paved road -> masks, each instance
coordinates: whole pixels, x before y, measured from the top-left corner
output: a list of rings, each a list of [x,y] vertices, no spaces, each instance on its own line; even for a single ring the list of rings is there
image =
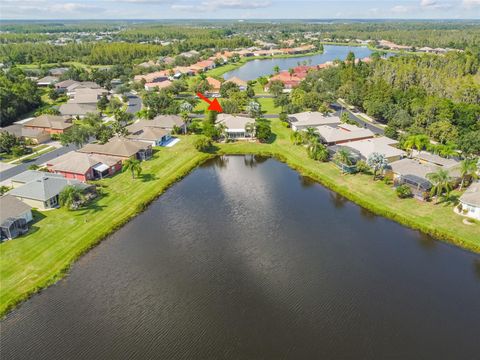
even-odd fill
[[[18,165],[8,169],[0,172],[0,181],[4,181],[26,170],[33,164],[40,165],[48,161],[73,150],[78,149],[73,145],[69,145],[71,146],[62,147],[55,150],[39,156],[37,159],[24,163]]]
[[[126,112],[129,113],[136,113],[141,110],[142,106],[142,102],[141,98],[131,93],[127,93],[126,95],[128,99],[128,106]]]
[[[356,116],[347,110],[343,106],[343,112],[347,112],[349,115],[350,119],[354,120],[355,121],[361,126],[367,128],[373,132],[374,134],[383,135],[384,135],[384,129],[380,126],[373,124],[362,119]],[[341,105],[337,104],[333,104],[332,107],[335,111],[335,115],[339,116],[340,117],[341,115],[342,109]]]

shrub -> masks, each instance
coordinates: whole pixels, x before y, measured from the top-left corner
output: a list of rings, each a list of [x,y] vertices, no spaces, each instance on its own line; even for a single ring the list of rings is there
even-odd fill
[[[411,190],[407,185],[404,184],[399,186],[396,189],[396,193],[398,197],[403,199],[405,198],[409,198],[413,196],[413,194]]]
[[[213,145],[212,140],[205,136],[200,136],[195,140],[194,145],[194,147],[199,151],[204,152],[208,152],[210,149],[211,151],[212,145]]]
[[[364,174],[370,174],[371,170],[367,163],[363,160],[359,160],[356,164],[357,171]]]

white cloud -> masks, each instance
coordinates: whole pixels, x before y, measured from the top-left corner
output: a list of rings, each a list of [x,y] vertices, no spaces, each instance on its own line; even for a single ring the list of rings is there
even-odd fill
[[[478,7],[480,7],[480,0],[463,0],[462,2],[462,6],[465,8],[470,9]]]
[[[173,10],[188,12],[202,12],[219,10],[228,9],[253,9],[264,8],[269,6],[273,3],[269,0],[261,1],[256,1],[234,0],[205,0],[200,3],[200,5],[186,4],[174,4],[169,7]]]
[[[103,8],[93,5],[91,5],[83,3],[63,3],[61,4],[54,4],[49,7],[52,11],[54,11],[63,12],[63,11],[72,13],[79,12],[89,12],[93,11],[98,12],[102,12],[106,10],[107,9]]]
[[[436,0],[421,0],[420,2],[420,6],[424,9],[428,10],[435,9],[447,9],[452,7],[454,5],[453,4],[446,2],[440,2]]]

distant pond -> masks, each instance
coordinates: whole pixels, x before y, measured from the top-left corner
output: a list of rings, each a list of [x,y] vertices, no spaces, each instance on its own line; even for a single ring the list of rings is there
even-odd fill
[[[273,73],[273,68],[278,65],[281,70],[287,70],[305,61],[310,65],[316,65],[337,59],[344,60],[351,50],[357,58],[364,58],[369,56],[373,53],[368,47],[352,46],[347,46],[325,45],[323,53],[314,55],[297,57],[285,58],[261,59],[248,61],[246,64],[237,69],[227,72],[222,76],[226,79],[233,77],[237,77],[246,81],[256,79],[262,76],[268,75]],[[386,56],[394,55],[390,53]]]
[[[1,360],[20,359],[169,359],[456,359],[477,359],[480,352],[480,257],[436,240],[371,213],[304,177],[276,160],[251,156],[232,156],[211,160],[172,187],[145,211],[80,259],[72,268],[69,276],[24,303],[1,322]]]

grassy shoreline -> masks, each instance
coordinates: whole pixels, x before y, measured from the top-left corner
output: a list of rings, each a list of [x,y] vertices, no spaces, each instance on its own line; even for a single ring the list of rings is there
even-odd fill
[[[22,301],[28,299],[31,295],[56,282],[66,274],[74,261],[105,238],[144,210],[167,189],[205,161],[217,155],[254,154],[275,157],[300,173],[313,179],[350,200],[378,215],[388,218],[408,227],[413,228],[470,251],[480,253],[479,225],[467,226],[462,223],[463,218],[455,214],[450,206],[422,203],[414,199],[398,199],[391,187],[379,181],[375,182],[367,175],[344,175],[331,163],[322,163],[309,159],[303,147],[292,145],[289,139],[290,131],[276,119],[271,122],[276,139],[270,144],[263,144],[242,142],[219,144],[217,152],[212,154],[198,153],[193,146],[194,136],[183,137],[176,146],[159,150],[150,161],[144,162],[144,174],[141,178],[133,180],[128,172],[97,182],[102,188],[103,196],[86,208],[71,212],[61,209],[38,214],[32,230],[27,235],[0,245],[0,279],[3,287],[0,296],[0,314],[4,315]]]

